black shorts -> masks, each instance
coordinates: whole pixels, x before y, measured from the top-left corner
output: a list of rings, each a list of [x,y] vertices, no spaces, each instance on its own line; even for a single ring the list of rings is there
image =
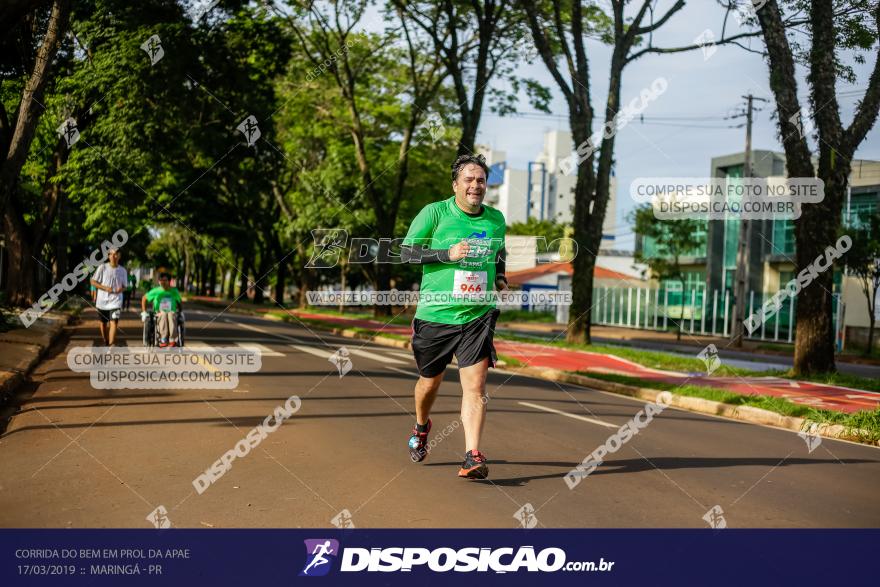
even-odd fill
[[[114,312],[121,314],[121,309],[102,310],[96,308],[98,313],[99,319],[101,322],[105,324],[111,320],[118,322],[118,318],[111,317]]]
[[[453,325],[414,319],[412,326],[412,348],[420,375],[424,377],[434,377],[442,373],[455,356],[458,360],[458,367],[465,367],[474,365],[488,357],[493,368],[497,359],[493,341],[494,330],[500,310],[494,309],[466,324]]]

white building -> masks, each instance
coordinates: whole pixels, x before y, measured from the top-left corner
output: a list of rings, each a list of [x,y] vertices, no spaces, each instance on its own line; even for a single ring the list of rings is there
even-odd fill
[[[543,149],[527,165],[527,170],[511,169],[507,164],[505,152],[480,147],[479,151],[484,154],[490,167],[489,186],[486,198],[488,204],[497,208],[504,214],[508,224],[525,221],[530,218],[567,223],[572,223],[576,174],[566,175],[559,172],[559,162],[569,157],[575,148],[570,132],[556,130],[545,133]],[[616,215],[616,179],[612,177],[604,224],[602,247],[611,247],[614,243],[613,229]]]

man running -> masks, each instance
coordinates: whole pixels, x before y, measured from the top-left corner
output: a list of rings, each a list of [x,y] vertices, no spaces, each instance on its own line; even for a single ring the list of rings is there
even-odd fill
[[[90,281],[91,285],[97,290],[96,305],[100,322],[99,327],[103,345],[112,347],[115,343],[118,322],[122,309],[122,294],[126,287],[128,282],[126,270],[119,264],[120,256],[119,250],[114,248],[108,250],[108,262],[98,266]]]
[[[427,457],[431,421],[429,415],[447,366],[455,355],[458,360],[459,374],[463,391],[461,417],[465,435],[466,454],[458,476],[482,480],[488,477],[487,461],[479,449],[486,410],[485,384],[490,361],[494,367],[496,355],[493,343],[494,328],[499,313],[491,299],[492,289],[505,290],[508,284],[504,274],[504,242],[506,223],[501,212],[482,203],[486,192],[488,169],[483,156],[461,155],[452,165],[452,186],[455,196],[428,205],[415,217],[403,242],[401,256],[404,261],[424,265],[419,304],[413,322],[412,346],[420,377],[415,388],[416,423],[409,440],[410,456],[415,463]]]

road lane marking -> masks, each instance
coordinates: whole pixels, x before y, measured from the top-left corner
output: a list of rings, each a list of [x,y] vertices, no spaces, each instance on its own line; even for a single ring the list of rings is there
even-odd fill
[[[202,341],[191,341],[187,340],[185,343],[185,346],[193,350],[205,351],[214,352],[215,347],[208,344]]]
[[[301,345],[288,345],[297,350],[327,359],[335,355],[335,353],[319,349]]]
[[[296,342],[304,342],[300,339],[281,334],[273,332],[257,327],[241,322],[237,322],[233,320],[229,319],[225,319],[226,322],[248,329],[254,331],[264,334],[281,338],[289,341]]]
[[[412,360],[413,358],[413,354],[394,350],[389,350],[385,352],[387,352],[392,355],[402,358]]]
[[[617,429],[619,426],[598,420],[575,414],[570,413],[555,409],[528,402],[517,402],[521,405],[568,417],[595,424],[605,427]]]
[[[247,342],[237,342],[236,344],[241,347],[259,353],[263,357],[282,357],[284,354],[259,343]]]
[[[396,364],[407,364],[406,362],[399,359],[361,349],[349,348],[349,353],[375,360],[380,362]]]

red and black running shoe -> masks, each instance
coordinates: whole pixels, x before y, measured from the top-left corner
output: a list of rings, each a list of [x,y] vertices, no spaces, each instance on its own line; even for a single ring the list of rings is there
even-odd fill
[[[484,479],[488,478],[488,468],[487,461],[484,455],[479,451],[474,450],[466,453],[464,461],[458,474],[459,477],[474,479]]]
[[[419,432],[417,426],[414,426],[413,430],[408,442],[411,459],[414,462],[421,462],[426,458],[428,451],[428,437],[431,427],[431,421],[429,417],[425,432]]]

